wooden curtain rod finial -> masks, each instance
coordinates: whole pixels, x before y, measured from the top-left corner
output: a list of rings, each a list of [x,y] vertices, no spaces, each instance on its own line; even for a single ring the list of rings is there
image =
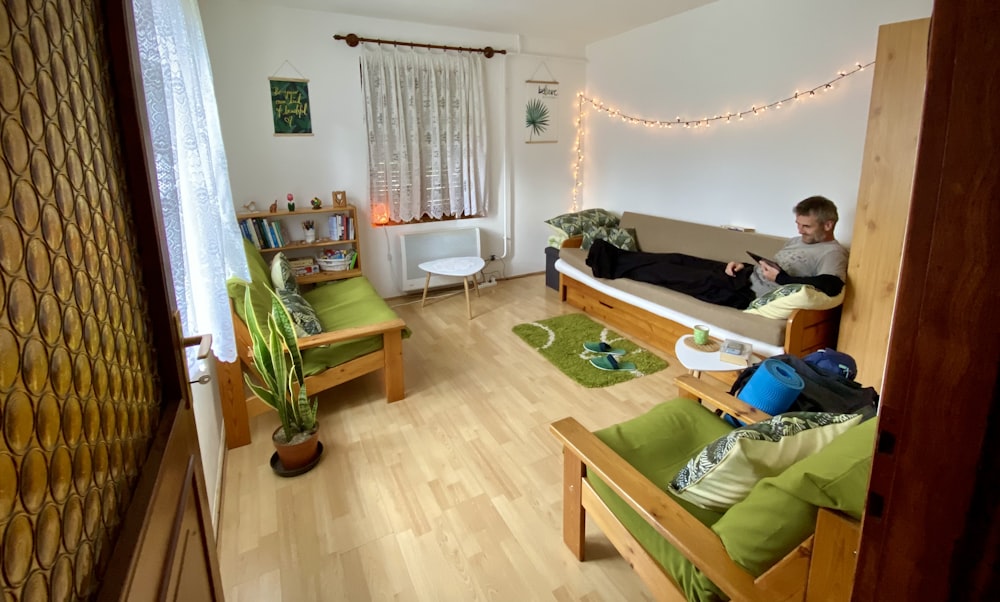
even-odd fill
[[[335,40],[343,40],[351,47],[356,47],[362,42],[368,42],[380,44],[389,44],[397,46],[402,46],[435,49],[450,50],[464,52],[476,52],[481,53],[487,58],[491,58],[497,54],[506,54],[506,50],[498,50],[489,46],[482,48],[471,48],[442,45],[424,44],[420,43],[368,38],[364,38],[352,33],[345,35],[337,34],[333,35]]]

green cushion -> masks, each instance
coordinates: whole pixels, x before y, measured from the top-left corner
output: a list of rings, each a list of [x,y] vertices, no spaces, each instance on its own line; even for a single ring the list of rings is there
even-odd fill
[[[280,289],[277,293],[282,304],[292,319],[295,326],[297,337],[320,334],[324,331],[316,313],[312,307],[299,292],[285,289]]]
[[[712,528],[719,535],[731,557],[755,576],[759,576],[813,533],[818,507],[839,510],[859,520],[864,507],[871,468],[876,425],[876,419],[871,419],[847,431],[817,453],[798,462],[777,476],[761,480],[744,501],[733,506]]]
[[[599,208],[581,210],[577,212],[564,214],[545,220],[545,223],[563,232],[568,236],[580,235],[597,227],[605,226],[616,227],[621,219],[615,214]]]
[[[702,507],[723,511],[744,499],[761,478],[778,475],[798,461],[815,453],[861,421],[861,415],[815,412],[791,412],[771,417],[767,420],[736,429],[710,444],[687,463],[670,483],[671,492]]]
[[[658,405],[642,416],[596,432],[595,435],[660,488],[666,490],[671,479],[686,463],[706,445],[729,432],[733,428],[693,400],[677,399]],[[638,541],[664,568],[690,600],[718,600],[719,591],[709,582],[697,580],[699,574],[685,557],[655,532],[642,518],[595,476],[591,475],[588,479],[598,495]],[[675,496],[676,501],[704,525],[711,525],[721,517],[720,513],[700,508]]]
[[[302,295],[289,261],[283,252],[278,252],[271,261],[270,270],[271,284],[294,322],[298,337],[320,334],[323,330],[315,311]]]
[[[628,229],[623,229],[616,227],[598,226],[583,233],[581,248],[586,249],[590,249],[594,241],[598,239],[602,239],[623,250],[630,251],[637,251],[637,247],[633,237],[634,229],[631,234]]]
[[[254,245],[244,238],[244,251],[247,258],[249,271],[251,279],[250,283],[252,302],[258,316],[263,316],[270,312],[271,300],[268,291],[273,289],[268,265]],[[244,292],[247,285],[246,281],[238,278],[229,278],[226,283],[228,296],[233,300],[237,315],[245,322],[246,318],[244,303]],[[262,325],[266,335],[266,321]]]
[[[351,327],[365,326],[398,318],[396,314],[385,302],[366,278],[362,276],[324,284],[304,293],[304,297],[315,310],[323,331],[328,332]],[[308,376],[382,348],[382,336],[372,336],[361,339],[333,344],[303,351],[304,372]],[[410,329],[404,329],[403,338],[409,337]]]

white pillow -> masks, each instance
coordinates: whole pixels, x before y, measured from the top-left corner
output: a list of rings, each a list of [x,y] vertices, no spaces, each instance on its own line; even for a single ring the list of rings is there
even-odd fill
[[[780,319],[787,319],[797,309],[809,309],[820,310],[831,309],[842,304],[844,297],[844,288],[837,296],[831,297],[809,285],[799,284],[788,284],[780,287],[754,300],[744,312],[769,318]]]
[[[275,291],[287,291],[298,294],[300,290],[293,271],[287,258],[283,252],[278,252],[271,261],[270,272],[272,283]]]

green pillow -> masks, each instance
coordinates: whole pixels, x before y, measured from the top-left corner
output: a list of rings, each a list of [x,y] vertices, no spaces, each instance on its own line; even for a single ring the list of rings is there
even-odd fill
[[[796,463],[779,475],[761,480],[744,500],[731,509],[711,527],[719,536],[732,559],[756,576],[761,575],[814,532],[816,516],[819,507],[840,511],[859,520],[864,508],[871,469],[877,420],[870,419],[844,433],[819,452]]]
[[[637,247],[633,236],[628,230],[615,227],[608,227],[600,226],[584,232],[582,240],[581,248],[585,250],[590,248],[595,240],[602,239],[623,250],[630,251],[636,251]]]
[[[568,236],[577,236],[598,227],[616,227],[621,219],[616,215],[603,209],[595,208],[559,215],[544,222],[563,232]]]
[[[301,337],[303,336],[320,334],[323,330],[317,314],[313,308],[299,292],[288,290],[277,290],[277,293],[282,303],[291,316],[296,328],[297,336]]]
[[[670,484],[671,490],[681,498],[706,509],[724,511],[745,498],[760,479],[780,474],[787,468],[802,459],[817,452],[837,437],[861,421],[861,415],[812,412],[788,412],[758,423],[736,429],[709,444],[680,470]]]

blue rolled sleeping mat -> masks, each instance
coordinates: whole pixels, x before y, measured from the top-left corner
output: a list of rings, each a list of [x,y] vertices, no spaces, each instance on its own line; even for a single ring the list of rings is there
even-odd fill
[[[782,354],[745,369],[737,378],[730,390],[731,394],[753,405],[742,392],[764,365],[771,361],[777,361],[790,367],[802,380],[803,386],[791,403],[782,412],[804,411],[809,412],[852,413],[861,414],[867,418],[875,415],[878,405],[879,396],[873,387],[866,387],[843,375],[819,368],[794,355]],[[769,392],[765,383],[771,384],[769,380],[762,380],[759,390],[756,384],[750,395],[765,398]],[[769,411],[761,407],[762,411]]]
[[[757,368],[741,390],[737,393],[737,398],[758,409],[771,415],[776,415],[786,412],[799,396],[804,387],[804,381],[790,365],[775,359],[766,359]],[[742,422],[727,415],[726,420],[735,426],[744,426]]]

